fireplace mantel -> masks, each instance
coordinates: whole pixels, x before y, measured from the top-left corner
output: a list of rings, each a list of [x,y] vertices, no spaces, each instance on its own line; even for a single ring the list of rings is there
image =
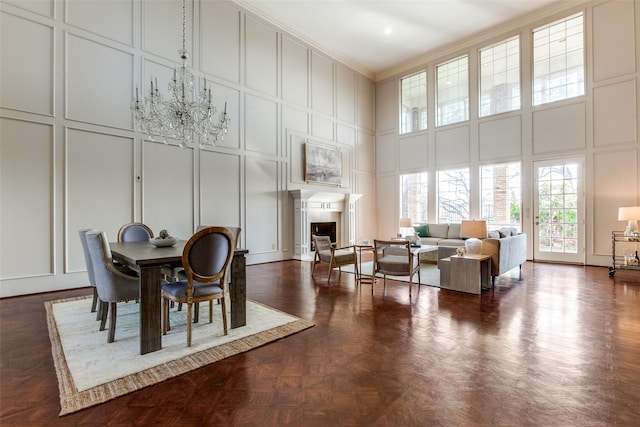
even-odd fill
[[[294,259],[312,261],[314,255],[310,250],[310,215],[328,212],[340,212],[340,233],[341,239],[337,242],[338,246],[345,246],[355,241],[355,203],[362,195],[358,194],[327,190],[320,191],[299,189],[288,191],[294,201],[294,228],[295,250]]]

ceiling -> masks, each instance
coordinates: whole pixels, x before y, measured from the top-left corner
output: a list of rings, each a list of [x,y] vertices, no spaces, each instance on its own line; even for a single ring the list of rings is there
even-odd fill
[[[470,36],[550,5],[560,3],[555,0],[239,0],[237,2],[275,23],[306,41],[310,42],[370,76],[378,76],[384,71]],[[576,0],[563,0],[564,5],[580,3]]]

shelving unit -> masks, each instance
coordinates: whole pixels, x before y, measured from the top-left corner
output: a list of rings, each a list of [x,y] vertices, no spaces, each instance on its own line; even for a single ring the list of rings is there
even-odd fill
[[[640,271],[640,265],[629,265],[625,263],[625,256],[640,250],[640,240],[629,240],[629,238],[625,236],[623,231],[612,231],[612,265],[609,269],[609,276],[612,278],[617,270],[629,270]],[[621,250],[624,245],[625,249],[621,251]]]

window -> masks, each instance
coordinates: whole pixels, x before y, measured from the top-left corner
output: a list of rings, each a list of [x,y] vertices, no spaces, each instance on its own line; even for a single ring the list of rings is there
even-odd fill
[[[426,71],[424,71],[401,79],[401,101],[400,124],[400,134],[424,130],[427,128],[427,98]]]
[[[481,188],[481,217],[487,220],[487,228],[491,230],[503,227],[516,227],[521,231],[521,166],[519,162],[498,164],[481,166],[480,170]]]
[[[517,36],[479,51],[480,68],[480,95],[479,116],[482,117],[520,109],[520,61],[519,38]]]
[[[462,219],[469,219],[469,168],[455,170],[440,171],[437,173],[438,191],[438,222],[445,223],[460,223]]]
[[[413,224],[422,224],[427,223],[428,201],[428,173],[424,173],[419,173],[403,175],[400,176],[400,183],[401,187],[400,192],[401,197],[400,204],[400,218],[411,218]]]
[[[469,119],[469,109],[468,82],[469,78],[468,67],[468,57],[464,56],[443,64],[436,66],[437,92],[437,113],[436,120],[438,126],[461,122]]]
[[[533,102],[534,106],[584,95],[584,54],[583,15],[580,13],[533,30]]]

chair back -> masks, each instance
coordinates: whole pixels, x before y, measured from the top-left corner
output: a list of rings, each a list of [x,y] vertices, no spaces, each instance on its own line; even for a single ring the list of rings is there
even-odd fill
[[[235,246],[233,247],[239,248],[240,242],[240,236],[242,228],[238,227],[224,226],[224,228],[227,228],[231,233],[235,242]],[[206,228],[210,227],[212,226],[204,225],[199,225],[196,231],[199,231]]]
[[[117,271],[113,264],[110,247],[105,233],[101,231],[91,230],[85,234],[87,244],[92,262],[97,291],[100,299],[105,302],[113,302],[126,301],[138,298],[139,294],[137,287],[127,285],[139,280],[135,277],[131,277]]]
[[[331,254],[332,244],[329,236],[322,236],[312,235],[315,250],[321,260],[328,263],[331,258]]]
[[[87,243],[86,236],[87,232],[93,231],[90,229],[79,229],[79,235],[83,250],[87,272],[90,284],[95,287],[96,285],[94,273],[93,266]]]
[[[193,281],[204,283],[208,283],[219,282],[221,288],[226,281],[226,277],[227,271],[231,263],[234,251],[235,242],[231,232],[228,228],[222,227],[208,227],[202,229],[194,234],[187,242],[184,248],[182,258],[182,264],[184,268],[188,283],[188,293],[193,291]]]
[[[150,239],[154,237],[154,234],[150,227],[142,223],[130,223],[122,226],[118,232],[118,242],[148,241]]]
[[[413,265],[412,264],[413,258],[411,250],[410,242],[405,240],[374,240],[374,270],[388,274],[407,275],[411,273]]]

